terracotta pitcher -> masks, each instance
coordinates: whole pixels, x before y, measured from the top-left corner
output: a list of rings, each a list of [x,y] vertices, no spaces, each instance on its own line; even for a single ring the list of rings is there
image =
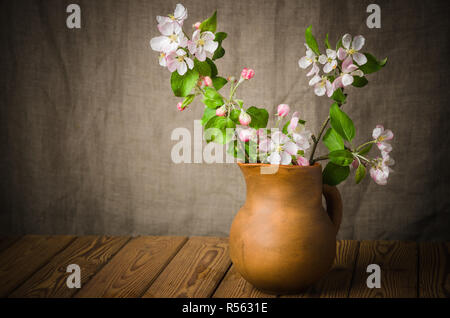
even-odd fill
[[[235,217],[230,230],[230,255],[233,263],[239,273],[249,282],[262,291],[279,294],[299,292],[311,285],[327,273],[333,263],[336,252],[336,235],[340,225],[342,214],[342,204],[340,195],[336,187],[322,186],[322,169],[319,163],[312,166],[288,166],[280,165],[277,172],[272,174],[261,174],[261,167],[271,165],[259,164],[239,164],[247,185],[246,202]],[[327,211],[322,206],[322,194],[326,197]]]

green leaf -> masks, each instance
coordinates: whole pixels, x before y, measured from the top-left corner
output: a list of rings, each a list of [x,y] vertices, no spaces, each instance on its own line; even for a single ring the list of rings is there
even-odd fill
[[[329,153],[328,156],[331,162],[337,165],[342,166],[346,166],[350,165],[353,161],[354,159],[353,155],[350,151],[343,149],[345,150],[336,150]]]
[[[206,61],[204,61],[202,62],[197,59],[195,59],[194,62],[194,69],[197,70],[200,75],[205,76],[211,76],[211,68],[210,64]]]
[[[215,39],[213,40],[221,43],[227,36],[227,33],[223,32],[217,32],[215,35]]]
[[[217,24],[217,11],[215,11],[212,16],[205,20],[201,23],[199,28],[201,32],[208,31],[215,33]]]
[[[195,96],[194,94],[191,94],[187,95],[183,101],[181,108],[183,109],[193,102],[194,98],[195,100]]]
[[[206,62],[209,64],[211,71],[210,77],[213,78],[215,78],[217,76],[218,72],[217,68],[215,64],[210,58],[206,58]]]
[[[340,47],[343,47],[342,42],[342,38],[340,38],[336,45],[336,53]]]
[[[262,128],[266,128],[268,121],[269,116],[268,111],[262,108],[258,108],[253,106],[249,108],[248,108],[246,112],[251,116],[251,121],[249,125],[252,128],[257,129]]]
[[[231,155],[236,158],[245,159],[245,156],[241,149],[241,148],[238,143],[239,143],[238,140],[232,140],[227,146],[227,153]]]
[[[220,44],[216,50],[213,55],[212,60],[215,60],[220,58],[224,56],[225,55],[225,51],[221,45]]]
[[[224,144],[233,138],[234,134],[234,130],[236,127],[236,125],[230,118],[218,116],[214,116],[205,124],[205,139],[208,143],[212,141],[220,144]],[[231,128],[233,129],[226,129]]]
[[[328,32],[326,35],[325,41],[325,45],[327,49],[331,49],[331,47],[329,43],[328,36]]]
[[[353,76],[354,80],[352,84],[352,86],[361,88],[368,84],[368,80],[365,77]]]
[[[312,26],[310,26],[306,29],[305,34],[305,40],[309,47],[315,54],[320,55],[320,53],[317,42],[315,38],[312,34],[312,30],[311,32]]]
[[[210,107],[205,107],[202,119],[201,120],[203,126],[213,117],[217,114],[216,113],[215,109],[209,108]]]
[[[358,153],[359,154],[363,156],[368,153],[371,149],[373,145],[372,143],[368,145],[361,149]]]
[[[227,80],[225,78],[221,77],[216,77],[212,79],[214,88],[217,90],[220,90],[223,86],[227,84]]]
[[[366,169],[364,165],[360,163],[356,171],[355,176],[355,180],[356,184],[359,184],[365,176],[366,174]]]
[[[220,94],[212,87],[206,87],[204,90],[204,97],[203,102],[207,107],[215,109],[223,105],[224,103],[222,98]]]
[[[237,124],[239,124],[239,116],[241,112],[241,110],[235,109],[233,109],[230,114],[230,119]]]
[[[341,88],[337,88],[339,89],[336,89],[331,97],[333,100],[341,104],[341,105],[345,103],[346,97],[343,92]]]
[[[350,168],[348,166],[344,167],[335,164],[331,162],[329,162],[325,168],[323,172],[323,183],[333,186],[337,185],[343,181],[347,178],[350,172]]]
[[[362,65],[358,68],[365,74],[369,74],[378,71],[383,67],[384,67],[387,61],[387,58],[381,61],[378,61],[375,57],[368,53],[364,53],[367,59],[367,62],[363,65]]]
[[[180,97],[184,97],[188,95],[196,85],[199,77],[198,71],[194,69],[187,71],[183,76],[179,75],[177,71],[173,72],[171,76],[171,86],[175,96]]]
[[[323,142],[330,152],[337,150],[341,150],[344,149],[344,142],[342,138],[333,128],[329,128],[325,134],[323,138]]]
[[[343,112],[335,102],[330,109],[330,117],[331,127],[338,133],[346,140],[350,142],[354,138],[355,134],[355,129],[354,125],[352,121],[348,116],[348,115]]]

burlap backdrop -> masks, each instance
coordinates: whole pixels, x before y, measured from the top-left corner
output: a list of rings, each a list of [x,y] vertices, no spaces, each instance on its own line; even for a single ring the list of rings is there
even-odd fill
[[[172,129],[186,126],[193,133],[193,120],[201,117],[203,107],[197,100],[189,111],[177,112],[169,84],[169,72],[157,64],[157,53],[148,48],[150,38],[157,35],[155,16],[172,12],[177,1],[6,1],[2,2],[0,35],[1,51],[0,71],[1,95],[1,233],[155,234],[202,235],[227,235],[233,217],[245,199],[244,181],[237,166],[230,164],[173,164],[169,156],[174,143],[170,138]],[[448,5],[443,1],[377,1],[382,10],[382,29],[368,29],[365,23],[368,1],[183,1],[189,11],[188,26],[218,10],[218,29],[229,34],[224,44],[227,54],[218,62],[219,72],[225,76],[239,73],[243,67],[253,67],[257,75],[238,92],[248,104],[267,107],[272,115],[278,103],[289,103],[315,131],[328,112],[329,100],[315,96],[297,62],[304,53],[304,29],[311,24],[319,40],[328,32],[333,43],[345,33],[362,34],[366,37],[366,49],[379,58],[390,57],[386,69],[368,77],[370,84],[364,89],[349,89],[349,101],[345,108],[357,126],[357,142],[369,137],[375,124],[382,123],[395,132],[393,156],[397,163],[387,186],[378,186],[368,178],[358,186],[350,179],[339,187],[344,199],[344,218],[339,237],[358,239],[449,239],[449,139],[448,82],[449,58]],[[82,29],[70,31],[65,25],[67,4],[79,3],[82,11]]]

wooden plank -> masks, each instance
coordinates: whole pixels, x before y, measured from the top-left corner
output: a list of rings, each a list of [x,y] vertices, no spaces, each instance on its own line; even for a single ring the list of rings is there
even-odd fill
[[[76,264],[80,267],[81,273],[81,287],[103,266],[108,262],[111,258],[129,239],[129,237],[86,236],[78,237],[75,241],[74,241],[60,253],[53,258],[22,285],[11,294],[10,297],[33,298],[70,297],[77,292],[77,288],[68,288],[66,284],[66,280],[71,273],[67,273],[67,266],[71,264]]]
[[[59,252],[72,242],[76,238],[73,236],[45,236],[27,235],[18,240],[14,245],[0,253],[0,297],[5,297],[28,278],[37,270],[50,260],[53,256]]]
[[[425,242],[419,244],[419,297],[428,298],[450,298],[450,242],[433,243],[431,242]]]
[[[410,298],[417,297],[417,276],[418,278],[417,265],[418,260],[417,251],[417,244],[413,242],[387,241],[361,241],[357,263],[349,296],[362,298],[371,297],[402,298]],[[381,270],[381,288],[368,288],[366,282],[368,277],[371,273],[366,273],[368,264],[376,264],[380,266]]]
[[[231,263],[228,252],[228,239],[224,238],[204,237],[192,237],[187,242],[167,266],[143,296],[145,297],[210,297],[229,268]]]
[[[257,289],[243,278],[236,270],[233,264],[232,266],[216,290],[213,296],[215,298],[272,298],[277,296],[275,295],[267,294]]]
[[[0,236],[0,252],[13,245],[13,243],[14,243],[19,240],[20,236]]]
[[[187,241],[187,237],[158,237],[145,236],[134,238],[128,243],[114,256],[110,262],[85,285],[81,289],[74,297],[140,297],[161,272],[183,245]]]
[[[359,246],[359,241],[344,240],[342,241],[337,241],[336,252],[336,256],[332,269],[323,278],[304,292],[302,293],[290,295],[283,295],[282,297],[298,298],[302,297],[307,298],[347,298],[349,293],[356,263]]]

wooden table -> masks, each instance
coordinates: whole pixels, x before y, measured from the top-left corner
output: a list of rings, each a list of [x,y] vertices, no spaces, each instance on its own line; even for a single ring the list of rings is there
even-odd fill
[[[243,279],[235,270],[229,258],[227,238],[207,237],[189,237],[149,236],[130,237],[106,236],[40,236],[29,235],[15,238],[0,237],[0,297],[277,297],[259,292]],[[450,243],[423,243],[392,241],[353,241],[345,240],[337,242],[337,255],[334,267],[324,278],[304,293],[287,297],[450,297]],[[370,289],[366,287],[367,266],[374,263],[381,266],[381,289]],[[69,275],[66,271],[68,264],[78,264],[81,269],[81,289],[69,289],[66,285],[66,280]]]

